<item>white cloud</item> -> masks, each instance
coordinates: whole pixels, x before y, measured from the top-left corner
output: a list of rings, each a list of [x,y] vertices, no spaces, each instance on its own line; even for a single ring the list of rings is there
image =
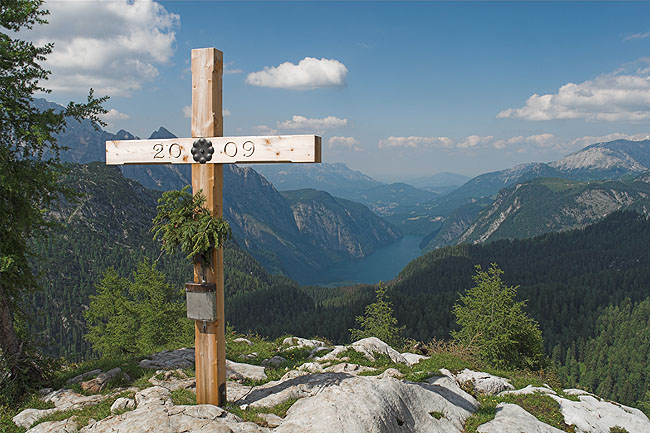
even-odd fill
[[[121,112],[113,108],[108,111],[108,112],[101,115],[100,118],[105,121],[124,120],[128,119],[131,117],[129,115]]]
[[[259,125],[254,127],[254,129],[258,134],[265,135],[277,135],[278,131],[266,125]]]
[[[555,135],[548,133],[541,134],[530,136],[525,139],[526,143],[530,143],[535,145],[539,147],[546,148],[553,146],[555,143]]]
[[[493,147],[497,149],[503,149],[510,145],[519,144],[525,141],[525,137],[521,136],[515,136],[517,137],[513,137],[506,140],[505,139],[499,140],[493,143]]]
[[[298,65],[288,62],[283,63],[276,67],[265,67],[260,71],[249,73],[246,78],[246,83],[255,86],[301,90],[306,90],[324,87],[338,87],[346,85],[347,68],[339,61],[332,59],[318,59],[310,57],[306,57],[297,64]]]
[[[644,133],[631,135],[623,133],[612,133],[607,135],[597,136],[586,136],[578,138],[568,142],[564,147],[568,149],[579,149],[595,143],[605,142],[622,139],[636,141],[650,139],[650,133]]]
[[[490,142],[493,138],[493,136],[483,136],[471,135],[461,142],[457,143],[456,147],[461,148],[472,148],[486,144]]]
[[[399,137],[391,136],[387,138],[379,141],[378,145],[379,149],[396,147],[413,148],[431,147],[434,148],[450,148],[454,147],[454,143],[452,139],[448,137],[423,137],[419,136]]]
[[[326,130],[347,126],[348,121],[334,116],[328,116],[322,119],[314,118],[308,118],[298,115],[294,115],[291,120],[282,121],[277,123],[278,128],[289,130],[298,130],[322,132]]]
[[[453,149],[453,148],[464,149],[482,147],[492,141],[493,136],[485,136],[471,135],[460,141],[455,141],[448,137],[423,137],[419,136],[399,137],[392,136],[379,141],[378,145],[379,149],[396,147],[409,148],[422,148]]]
[[[529,97],[524,107],[518,108],[511,108],[500,112],[496,118],[519,118],[528,120],[583,119],[593,121],[638,121],[650,119],[650,59],[643,58],[632,64],[626,65],[618,71],[608,74],[601,75],[592,80],[585,81],[579,84],[569,83],[562,86],[557,93],[541,95],[535,94]],[[634,71],[629,69],[635,65],[643,65]]]
[[[646,32],[644,33],[639,33],[631,34],[625,37],[624,40],[628,40],[643,39],[650,37],[650,32]]]
[[[192,109],[190,105],[188,105],[182,107],[182,111],[185,118],[191,118],[192,114]],[[227,117],[231,115],[231,111],[227,109],[222,109],[222,113],[223,117]]]
[[[30,39],[39,45],[54,41],[54,49],[43,65],[52,72],[46,85],[53,90],[85,94],[91,86],[101,95],[128,95],[140,88],[143,82],[153,80],[158,74],[157,65],[167,63],[173,54],[176,31],[180,24],[180,17],[167,11],[163,6],[150,0],[142,0],[137,2],[117,1],[49,1],[44,7],[51,12],[47,18],[49,24],[36,26],[29,33]]]
[[[234,66],[235,62],[229,61],[231,62],[225,62],[223,66],[223,74],[226,75],[231,75],[244,73],[242,69],[236,68]]]
[[[330,148],[341,148],[350,149],[356,151],[361,151],[361,148],[357,146],[359,142],[356,138],[352,137],[334,136],[328,139],[328,143]]]

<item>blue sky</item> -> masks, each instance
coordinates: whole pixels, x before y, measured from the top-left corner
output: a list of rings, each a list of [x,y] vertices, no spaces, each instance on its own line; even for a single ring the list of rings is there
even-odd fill
[[[593,142],[619,138],[642,139],[650,133],[650,2],[483,2],[479,3],[417,2],[288,2],[237,3],[202,1],[150,2],[88,2],[52,1],[45,4],[51,10],[50,25],[36,28],[27,37],[37,41],[55,40],[55,51],[46,65],[53,72],[49,85],[55,90],[48,98],[57,102],[81,98],[88,86],[111,95],[108,131],[125,129],[144,138],[161,125],[180,136],[189,136],[190,119],[183,113],[191,103],[190,49],[214,46],[224,52],[225,69],[223,95],[225,135],[317,133],[323,136],[325,162],[343,162],[381,180],[405,179],[448,171],[472,175],[533,161],[551,161]]]

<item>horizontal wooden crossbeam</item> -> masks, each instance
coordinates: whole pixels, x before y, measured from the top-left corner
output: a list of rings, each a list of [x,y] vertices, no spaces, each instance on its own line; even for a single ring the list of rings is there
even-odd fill
[[[210,141],[214,150],[211,159],[206,163],[279,163],[283,162],[304,163],[321,163],[321,137],[314,135],[287,135],[280,136],[211,137],[206,139]],[[106,163],[112,165],[135,164],[179,164],[196,163],[191,152],[193,144],[198,138],[176,138],[170,139],[130,140],[106,141]]]

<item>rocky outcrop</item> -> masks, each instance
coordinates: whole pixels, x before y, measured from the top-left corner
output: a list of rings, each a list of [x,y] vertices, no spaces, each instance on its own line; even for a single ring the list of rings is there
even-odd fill
[[[522,432],[531,433],[562,433],[562,431],[540,421],[534,416],[519,406],[514,404],[501,403],[497,405],[495,418],[491,421],[481,425],[476,430],[481,433],[518,433]]]

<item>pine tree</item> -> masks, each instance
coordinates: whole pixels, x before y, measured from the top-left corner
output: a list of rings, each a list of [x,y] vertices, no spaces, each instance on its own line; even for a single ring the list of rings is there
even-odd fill
[[[476,266],[477,273],[473,278],[476,285],[459,298],[461,302],[454,305],[456,320],[461,329],[452,333],[453,338],[458,342],[474,350],[482,360],[501,368],[526,368],[535,369],[541,367],[544,358],[541,332],[536,321],[528,317],[523,310],[526,302],[515,302],[515,296],[518,287],[506,286],[501,279],[503,272],[493,263],[487,271],[482,271],[481,266]]]
[[[369,337],[376,337],[393,347],[400,347],[403,343],[402,333],[405,328],[397,325],[397,320],[394,316],[392,303],[390,302],[386,293],[386,288],[384,284],[378,283],[376,290],[376,301],[366,306],[364,315],[356,317],[356,321],[359,325],[361,329],[350,329],[350,334],[353,341]]]

